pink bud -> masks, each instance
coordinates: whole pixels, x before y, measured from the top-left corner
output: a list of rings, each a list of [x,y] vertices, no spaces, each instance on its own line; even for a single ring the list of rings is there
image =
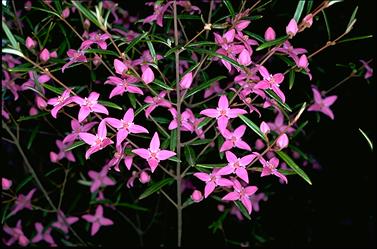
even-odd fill
[[[153,71],[152,72],[151,68],[147,67],[147,68],[142,74],[142,80],[147,84],[148,84],[154,81],[154,77],[155,79]]]
[[[62,17],[64,18],[68,18],[70,14],[70,10],[67,6],[62,12]]]
[[[237,60],[239,64],[246,66],[250,65],[251,63],[251,56],[249,52],[247,51],[249,50],[243,49],[239,56],[238,60]]]
[[[2,178],[2,189],[4,190],[8,190],[12,185],[12,181],[8,179],[4,178]]]
[[[201,192],[198,190],[194,190],[191,196],[191,198],[193,201],[198,203],[199,202],[203,200],[203,196]]]
[[[57,58],[57,53],[58,52],[54,51],[50,53],[50,57],[53,58]]]
[[[35,100],[36,103],[38,108],[41,110],[45,109],[47,105],[46,101],[40,96],[38,95],[36,95]]]
[[[265,32],[264,37],[266,41],[271,41],[276,39],[276,34],[273,28],[272,27],[268,27],[266,31]]]
[[[101,63],[101,57],[96,54],[93,59],[93,63],[96,67],[97,66]]]
[[[147,172],[143,171],[140,173],[139,180],[142,184],[148,183],[150,180],[151,179],[149,174]]]
[[[295,19],[291,19],[287,27],[286,26],[286,31],[287,35],[291,38],[296,35],[297,31],[298,33],[298,28],[297,23]]]
[[[311,14],[309,14],[305,16],[302,21],[304,26],[310,28],[312,26],[313,20],[313,15]]]
[[[278,147],[281,149],[282,149],[288,146],[289,141],[288,137],[285,133],[281,135],[280,135],[277,140],[277,142],[276,142]]]
[[[182,89],[186,89],[190,88],[193,79],[192,78],[192,72],[189,72],[189,73],[183,76],[180,82],[180,86]]]
[[[30,1],[26,1],[24,5],[24,9],[27,11],[30,11],[32,6],[32,2]]]
[[[87,19],[85,19],[83,25],[85,30],[88,30],[90,26],[90,21]]]
[[[28,36],[26,39],[25,44],[26,46],[29,50],[36,47],[36,43],[33,39]]]
[[[39,114],[38,113],[38,111],[34,106],[30,108],[29,111],[29,115],[32,116]]]
[[[73,6],[71,8],[72,13],[75,13],[76,12],[76,8],[77,7]]]
[[[262,133],[266,134],[270,132],[270,128],[268,124],[265,122],[263,120],[260,126],[260,129]]]
[[[257,150],[261,150],[265,145],[261,139],[257,139],[255,143],[255,149]]]
[[[49,60],[50,56],[50,53],[49,52],[45,47],[40,54],[40,58],[42,62],[47,62]]]
[[[221,204],[218,204],[217,207],[218,211],[223,212],[224,212],[225,208],[225,206]]]
[[[236,29],[239,31],[242,31],[244,29],[250,24],[250,21],[246,20],[242,20],[236,25]]]
[[[308,60],[305,54],[303,54],[299,59],[298,63],[298,67],[303,68],[307,68],[309,64],[308,61]]]

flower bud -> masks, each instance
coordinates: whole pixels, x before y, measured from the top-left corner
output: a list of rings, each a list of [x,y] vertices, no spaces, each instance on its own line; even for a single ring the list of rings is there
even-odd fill
[[[49,60],[50,56],[50,53],[49,52],[45,47],[40,54],[40,60],[43,62],[47,62]]]
[[[70,10],[67,6],[62,12],[62,17],[64,18],[68,18],[70,14]]]
[[[29,111],[29,115],[32,116],[39,114],[38,113],[38,111],[34,106],[30,108]]]
[[[276,34],[273,28],[272,27],[268,27],[266,31],[265,32],[264,37],[266,41],[271,41],[276,39]]]
[[[239,64],[246,66],[250,65],[251,63],[251,56],[249,52],[247,51],[249,50],[243,49],[239,56],[238,60],[237,60]]]
[[[26,1],[24,5],[24,9],[27,11],[30,11],[32,6],[32,2],[30,1]]]
[[[28,36],[26,39],[25,44],[26,46],[29,50],[36,47],[36,43],[33,39]]]
[[[307,68],[309,64],[308,60],[305,54],[304,54],[299,58],[298,65],[296,65],[300,68]]]
[[[12,181],[8,179],[4,178],[2,178],[2,189],[5,190],[9,189],[11,187],[12,183]]]
[[[147,172],[143,171],[140,173],[139,180],[142,184],[148,183],[150,180],[151,179],[149,174]]]
[[[312,26],[313,20],[313,15],[311,14],[309,14],[305,16],[302,21],[304,26],[308,28],[310,28]]]
[[[286,31],[287,35],[291,38],[295,36],[298,31],[298,28],[297,23],[295,19],[291,19],[287,27],[286,26]]]
[[[203,196],[201,192],[198,190],[194,190],[191,196],[191,199],[195,202],[197,203],[203,200]]]
[[[257,139],[255,143],[255,149],[257,150],[261,150],[265,145],[261,139]]]
[[[58,52],[54,51],[50,53],[50,57],[53,58],[57,58],[57,53]]]
[[[250,23],[250,21],[248,20],[242,20],[234,27],[239,31],[241,31],[247,27]]]
[[[180,86],[182,89],[186,89],[190,88],[193,79],[192,78],[192,72],[189,73],[183,76],[180,82]]]
[[[41,110],[45,109],[47,105],[46,101],[40,96],[38,94],[35,98],[35,102],[36,102],[38,108]]]
[[[282,149],[288,146],[289,141],[288,137],[285,133],[281,135],[278,138],[276,143],[279,148]]]
[[[268,124],[263,121],[262,122],[260,126],[260,129],[262,133],[266,134],[270,132],[270,128]]]
[[[147,84],[148,84],[154,81],[155,77],[153,72],[151,68],[147,67],[142,74],[142,80]]]
[[[90,21],[87,19],[85,19],[83,25],[85,30],[88,30],[90,27]]]

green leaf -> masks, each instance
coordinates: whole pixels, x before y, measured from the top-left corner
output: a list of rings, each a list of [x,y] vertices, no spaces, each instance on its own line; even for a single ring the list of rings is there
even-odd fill
[[[118,105],[114,103],[109,101],[99,100],[98,102],[103,105],[108,107],[120,110],[123,110],[123,108]]]
[[[116,57],[118,57],[118,54],[113,51],[109,50],[95,49],[89,49],[84,51],[86,52],[84,53],[95,53],[99,54],[112,55]]]
[[[156,53],[153,45],[151,41],[149,40],[145,41],[147,42],[147,47],[148,45],[149,50],[154,62],[156,63],[157,62]]]
[[[131,93],[128,93],[127,95],[133,108],[135,109],[136,107],[136,98],[135,94]],[[136,117],[136,114],[135,115]]]
[[[113,205],[117,206],[124,207],[140,211],[149,211],[149,209],[144,207],[139,206],[135,204],[125,203],[126,202],[122,202],[120,203],[116,203]]]
[[[6,53],[16,55],[22,58],[24,57],[23,53],[17,50],[8,48],[2,48],[2,53]]]
[[[237,68],[241,68],[244,66],[242,66],[236,61],[226,56],[216,53],[216,52],[204,49],[197,48],[193,48],[187,47],[187,50],[189,50],[202,54],[207,54],[213,57],[217,57],[224,60],[228,62]]]
[[[292,112],[292,110],[287,104],[282,102],[278,96],[272,91],[269,89],[265,90],[265,91],[269,97],[273,98],[279,105],[285,109],[290,112]]]
[[[243,215],[243,216],[249,220],[251,220],[251,218],[243,204],[238,200],[233,202],[236,204],[234,205],[236,205]]]
[[[206,144],[212,141],[212,139],[198,139],[190,143],[190,145],[195,146],[195,145],[199,145]]]
[[[293,70],[291,70],[289,74],[289,89],[290,91],[293,86],[295,79],[295,71]]]
[[[330,28],[327,17],[324,10],[320,11],[322,12],[324,19],[326,27],[328,38],[328,40],[331,40],[331,33]]]
[[[210,45],[216,45],[216,43],[215,42],[205,41],[198,41],[200,42],[195,42],[191,43],[188,45],[186,46],[189,47],[203,46]]]
[[[233,9],[233,7],[229,0],[223,0],[223,2],[226,6],[229,12],[232,17],[233,19],[235,15],[234,7]]]
[[[212,120],[214,119],[206,117],[203,121],[199,123],[197,129],[201,129],[202,128]]]
[[[194,166],[196,161],[196,156],[195,152],[191,146],[187,145],[184,148],[184,153],[186,160],[189,165],[190,166]]]
[[[295,131],[291,138],[293,138],[299,134],[302,130],[308,123],[308,121],[306,121],[301,124],[300,125]]]
[[[266,42],[265,39],[261,36],[257,34],[244,30],[242,32],[246,34],[250,37],[255,39],[260,42],[264,43]]]
[[[177,137],[176,138],[177,134],[177,130],[175,129],[171,131],[170,140],[170,147],[169,147],[171,151],[174,151],[176,147]]]
[[[45,83],[40,85],[44,86],[43,87],[59,95],[61,95],[64,91],[64,89],[58,88]]]
[[[146,32],[144,33],[139,35],[139,36],[132,40],[132,41],[127,47],[125,50],[125,53],[127,53],[144,38],[148,35],[148,32]]]
[[[262,133],[257,125],[245,116],[243,115],[239,115],[239,118],[250,128],[260,137],[265,141],[266,141],[266,139],[263,133]]]
[[[170,123],[171,120],[167,118],[163,117],[154,117],[155,121],[156,121],[160,124],[165,124]]]
[[[372,35],[367,35],[363,36],[359,36],[345,39],[338,41],[337,44],[340,44],[341,43],[353,41],[366,39],[371,38],[374,36]]]
[[[310,179],[306,173],[293,161],[293,159],[284,152],[282,151],[276,151],[276,155],[277,153],[279,157],[286,162],[289,167],[291,168],[300,176],[307,182],[311,185],[312,185],[312,183]]]
[[[298,23],[302,13],[306,0],[299,0],[294,14],[294,18],[296,21]]]
[[[356,16],[358,10],[358,6],[357,5],[353,12],[351,16],[348,24],[347,25],[347,29],[351,26],[352,26]]]
[[[373,144],[369,137],[368,137],[364,131],[363,131],[360,127],[359,130],[364,137],[368,143],[371,150],[373,151]]]
[[[65,149],[65,151],[69,151],[80,146],[84,145],[86,143],[83,141],[78,141],[74,143]]]
[[[16,193],[18,193],[22,188],[24,186],[28,183],[33,179],[33,176],[31,175],[29,176],[22,181],[20,181],[22,182],[18,184],[16,189],[15,190]]]
[[[215,168],[221,168],[227,165],[225,164],[196,164],[195,167],[206,168],[212,169]]]
[[[20,122],[28,120],[38,119],[39,118],[45,116],[49,114],[49,112],[43,112],[36,115],[28,116],[22,116],[16,121]]]
[[[285,41],[286,39],[287,41],[288,36],[282,36],[284,37],[280,37],[272,41],[268,41],[262,44],[256,48],[256,51],[259,51],[264,49],[281,43]]]
[[[167,178],[155,183],[153,183],[140,195],[139,200],[143,199],[158,191],[163,187],[166,185],[170,184],[175,180],[172,178]]]
[[[20,50],[19,44],[18,43],[15,38],[13,34],[8,27],[4,20],[2,22],[2,27],[9,41],[14,49]]]
[[[98,21],[96,17],[93,12],[88,9],[81,4],[80,1],[72,1],[73,5],[87,18],[97,26],[101,29],[105,28],[98,22]]]
[[[177,18],[181,20],[200,20],[201,18],[199,16],[195,15],[184,14],[180,14],[176,16],[178,17]],[[164,19],[174,19],[174,16],[170,15],[166,15],[165,14]]]
[[[172,91],[175,90],[163,82],[157,79],[156,79],[151,83],[153,83],[162,88],[169,91]]]
[[[212,233],[214,234],[218,229],[222,229],[223,223],[229,212],[229,209],[227,209],[218,219],[208,226],[208,229],[212,229]]]
[[[28,151],[30,149],[35,138],[37,133],[39,130],[39,125],[36,125],[31,134],[28,142],[27,147]]]
[[[205,82],[200,84],[192,89],[188,91],[185,97],[186,98],[187,98],[203,90],[208,88],[210,85],[216,81],[218,81],[227,78],[226,76],[218,76],[216,77],[211,79]]]
[[[6,69],[10,72],[27,72],[33,70],[31,67],[31,64],[30,63],[26,63],[18,66],[16,66],[12,68],[11,68]]]

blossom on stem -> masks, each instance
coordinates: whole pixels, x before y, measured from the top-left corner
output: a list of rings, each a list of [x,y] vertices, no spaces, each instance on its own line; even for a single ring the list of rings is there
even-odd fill
[[[320,92],[314,87],[312,87],[312,89],[314,97],[314,104],[308,107],[308,111],[316,111],[321,112],[328,116],[332,119],[334,119],[334,115],[330,107],[336,100],[338,96],[334,95],[324,98],[322,98]]]
[[[145,110],[145,115],[148,119],[153,110],[157,107],[160,106],[168,108],[172,108],[172,104],[168,101],[164,99],[165,95],[166,95],[166,91],[161,91],[158,95],[152,98],[151,96],[147,96],[144,101],[146,103],[150,104]]]
[[[25,45],[29,50],[35,48],[37,44],[35,40],[34,40],[28,36],[25,41]]]
[[[71,101],[76,103],[80,105],[80,110],[78,116],[78,121],[81,122],[92,112],[101,113],[103,113],[107,115],[109,114],[107,108],[100,104],[98,104],[98,99],[100,95],[100,94],[95,92],[91,92],[88,97],[82,98],[78,96],[75,96],[71,97]]]
[[[254,154],[250,154],[245,156],[239,159],[236,155],[229,151],[228,151],[224,154],[226,154],[226,158],[228,162],[228,165],[220,169],[218,172],[219,175],[228,175],[234,173],[240,178],[247,183],[249,183],[249,179],[248,174],[246,167],[246,166],[250,164],[256,156]]]
[[[21,210],[25,208],[32,210],[32,207],[31,200],[34,193],[37,189],[35,188],[33,188],[26,196],[22,194],[19,194],[16,200],[11,213],[10,214],[10,215],[14,215],[15,214]]]
[[[288,181],[285,175],[284,175],[277,170],[277,168],[279,164],[279,159],[275,157],[271,158],[271,159],[266,161],[262,156],[258,155],[259,156],[259,160],[263,167],[262,172],[260,176],[262,177],[270,175],[274,175],[278,177],[286,183],[288,183]]]
[[[46,48],[44,48],[41,52],[39,56],[40,60],[45,63],[46,62],[51,58],[57,58],[57,54],[56,51],[54,51],[50,53],[48,49]]]
[[[273,28],[272,27],[268,27],[266,31],[265,32],[264,37],[266,41],[271,41],[276,39],[276,34]]]
[[[298,31],[298,26],[296,20],[292,18],[286,28],[286,32],[289,37],[290,38],[294,37]]]
[[[97,44],[101,49],[105,50],[107,49],[107,45],[106,40],[110,38],[111,37],[107,34],[100,34],[96,32],[93,32],[89,34],[89,39],[83,41],[80,47],[80,50],[85,50],[89,48],[92,44]]]
[[[19,94],[18,93],[21,89],[21,87],[15,83],[16,82],[12,79],[11,78],[9,72],[5,70],[2,71],[2,72],[4,76],[4,79],[2,79],[2,88],[10,90],[14,97],[14,100],[16,100],[19,98]]]
[[[198,190],[194,190],[192,194],[191,195],[191,199],[195,202],[197,203],[203,200],[203,196],[201,192]]]
[[[115,171],[120,172],[119,165],[122,159],[124,159],[124,163],[127,169],[130,170],[133,160],[133,156],[131,156],[125,155],[124,150],[125,146],[126,148],[127,143],[126,143],[122,146],[121,144],[117,145],[116,146],[116,151],[114,154],[113,158],[109,161],[107,165],[110,167],[112,167],[114,166]]]
[[[360,60],[360,61],[363,65],[366,70],[365,74],[364,75],[364,79],[367,79],[373,76],[373,68],[371,68],[367,62],[363,60]]]
[[[70,103],[72,99],[68,98],[70,97],[70,89],[66,89],[60,96],[53,98],[49,99],[46,104],[53,105],[53,107],[51,110],[51,115],[55,118],[57,118],[57,114],[59,110]]]
[[[263,76],[263,80],[257,83],[255,87],[255,88],[260,89],[272,89],[278,96],[282,101],[283,102],[285,102],[285,97],[284,93],[280,90],[279,85],[280,87],[280,83],[282,83],[284,79],[284,75],[280,73],[275,74],[273,75],[269,73],[267,69],[263,66],[259,66],[258,69],[259,73]]]
[[[179,84],[180,84],[181,89],[186,89],[190,88],[191,85],[193,80],[192,76],[192,72],[190,72],[188,73],[182,77],[182,78]]]
[[[203,172],[194,173],[194,176],[203,181],[206,183],[204,191],[204,198],[206,198],[213,192],[217,185],[218,186],[229,187],[233,185],[233,182],[230,180],[222,177],[219,173],[219,169],[214,168],[216,169],[213,169],[212,173],[208,174]]]
[[[228,122],[230,118],[235,118],[239,115],[248,113],[247,112],[247,111],[238,108],[230,109],[229,107],[229,103],[227,98],[226,95],[222,95],[219,99],[217,109],[211,109],[213,108],[206,109],[201,111],[200,114],[213,118],[216,118],[219,130],[222,131],[227,127]]]
[[[57,217],[57,221],[53,223],[52,222],[52,226],[61,230],[62,231],[66,234],[68,233],[69,226],[74,223],[78,221],[80,219],[77,217],[72,216],[66,217],[65,217],[64,213],[60,210],[58,210]]]
[[[67,52],[67,54],[69,57],[69,61],[65,64],[63,65],[62,70],[63,74],[66,68],[74,63],[81,62],[87,62],[87,57],[86,59],[85,52],[83,51],[77,50],[77,51],[73,49],[69,49]]]
[[[108,166],[104,166],[101,170],[102,171],[98,172],[90,170],[88,173],[89,177],[92,179],[91,184],[90,190],[92,193],[96,191],[101,187],[110,186],[115,185],[115,182],[110,178],[107,175],[109,167]]]
[[[43,225],[39,222],[34,223],[37,234],[33,237],[33,238],[31,242],[33,243],[37,243],[42,240],[43,240],[48,243],[51,247],[56,246],[56,244],[51,235],[51,227],[49,227],[46,229],[44,229]]]
[[[89,131],[92,127],[98,123],[99,122],[91,122],[83,124],[80,124],[76,119],[72,119],[71,122],[72,133],[69,134],[63,139],[63,143],[66,144],[74,142],[75,140],[79,138],[79,133]]]
[[[151,169],[152,174],[157,167],[159,162],[163,160],[166,160],[176,155],[176,153],[172,151],[166,150],[161,150],[160,147],[160,143],[159,136],[157,132],[155,132],[150,143],[150,145],[148,149],[141,148],[132,150],[132,152],[145,159],[146,159]]]
[[[301,68],[305,70],[310,80],[312,80],[312,76],[310,72],[310,69],[308,68],[309,64],[307,56],[304,54],[302,55],[301,55],[299,59],[297,64],[298,68]]]
[[[164,14],[167,10],[169,6],[174,2],[170,1],[165,4],[160,4],[162,3],[158,1],[156,2],[147,2],[146,5],[152,6],[153,4],[154,9],[154,13],[144,19],[143,24],[147,23],[151,23],[156,20],[156,24],[161,27],[163,27],[163,18]]]
[[[10,188],[12,185],[12,180],[2,177],[2,190],[6,190],[10,189]]]
[[[255,186],[251,186],[243,187],[239,181],[234,179],[233,184],[234,191],[229,193],[222,198],[222,200],[234,201],[239,200],[241,201],[244,206],[247,210],[250,215],[252,211],[252,205],[250,200],[250,196],[251,196],[259,189]]]
[[[222,136],[227,140],[221,145],[220,152],[223,152],[232,148],[235,147],[245,150],[251,151],[250,147],[246,142],[242,140],[242,136],[244,135],[246,129],[246,125],[241,125],[232,132],[228,131],[230,130],[225,129],[221,132]]]
[[[138,87],[133,84],[139,81],[136,77],[130,75],[126,75],[122,78],[121,78],[114,76],[109,76],[105,84],[110,84],[115,85],[109,96],[109,98],[111,98],[117,95],[123,95],[123,93],[127,92],[134,93],[142,95],[144,94],[142,90]]]
[[[75,162],[75,158],[72,152],[73,151],[66,151],[67,148],[71,145],[72,145],[72,142],[66,143],[65,143],[60,140],[56,140],[56,144],[59,150],[59,152],[58,153],[52,152],[50,152],[50,158],[51,162],[55,163],[63,159],[63,158],[67,158],[69,160],[67,161]]]
[[[21,220],[18,220],[16,227],[13,228],[9,227],[6,223],[3,227],[4,232],[12,236],[8,241],[3,240],[4,244],[8,246],[10,246],[16,242],[17,241],[20,246],[24,247],[28,245],[29,244],[29,240],[24,234],[22,230]]]
[[[92,223],[91,232],[91,236],[94,236],[98,231],[101,226],[106,226],[113,225],[113,221],[107,218],[103,217],[103,207],[100,205],[98,205],[96,209],[95,215],[86,214],[82,216],[83,219],[91,223]]]
[[[289,142],[288,136],[284,133],[282,134],[278,137],[278,138],[276,143],[279,149],[282,149],[287,147]]]

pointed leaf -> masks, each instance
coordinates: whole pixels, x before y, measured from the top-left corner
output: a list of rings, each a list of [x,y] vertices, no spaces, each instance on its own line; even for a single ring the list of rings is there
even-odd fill
[[[312,183],[310,179],[306,173],[293,161],[293,159],[284,152],[282,151],[277,151],[274,153],[278,154],[279,157],[285,161],[290,168],[291,168],[300,176],[307,182],[311,185],[312,185]]]
[[[261,132],[259,127],[253,122],[248,118],[247,117],[243,115],[239,115],[239,118],[250,128],[260,137],[264,140],[266,141],[266,139],[263,133]]]
[[[155,183],[150,184],[150,186],[140,195],[139,200],[143,199],[158,191],[163,187],[166,185],[170,184],[175,180],[172,178],[167,178]]]
[[[248,213],[248,212],[244,206],[241,202],[237,200],[238,201],[234,201],[235,204],[239,210],[240,210],[244,217],[248,219],[249,220],[251,220],[251,218],[249,214]]]

